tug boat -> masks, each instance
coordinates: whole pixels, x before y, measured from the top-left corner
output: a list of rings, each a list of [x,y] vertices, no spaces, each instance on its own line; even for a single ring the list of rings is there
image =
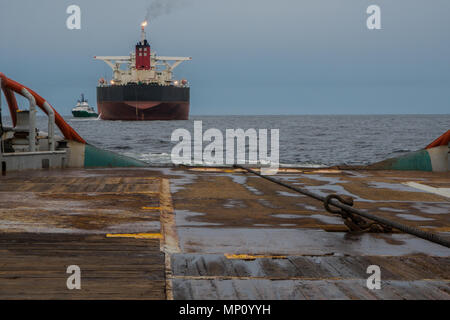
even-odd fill
[[[72,109],[72,112],[73,116],[77,118],[98,117],[98,115],[93,108],[89,106],[88,101],[89,100],[85,99],[84,94],[81,94],[81,100],[78,100],[75,108]]]

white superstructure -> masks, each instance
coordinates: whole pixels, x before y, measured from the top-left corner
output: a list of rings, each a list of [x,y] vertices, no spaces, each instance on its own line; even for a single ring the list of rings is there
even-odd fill
[[[145,33],[144,29],[146,22],[141,25],[141,40],[136,46],[136,50],[128,56],[95,56],[94,59],[101,60],[108,64],[113,69],[113,78],[110,82],[111,85],[122,85],[132,83],[153,83],[161,85],[187,85],[187,80],[178,81],[172,79],[173,75],[173,70],[184,61],[192,60],[192,57],[179,57],[157,56],[155,51],[150,50],[150,46],[145,38]],[[108,85],[102,78],[99,85]],[[126,69],[121,69],[121,65],[126,65]]]

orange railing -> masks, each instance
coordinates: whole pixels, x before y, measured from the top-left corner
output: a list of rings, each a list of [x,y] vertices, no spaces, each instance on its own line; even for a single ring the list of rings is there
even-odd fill
[[[2,73],[0,73],[1,82],[2,84],[1,86],[7,102],[10,112],[12,119],[13,124],[15,127],[17,119],[16,114],[18,108],[17,101],[15,97],[14,92],[22,96],[23,96],[22,90],[25,89],[34,97],[38,106],[47,114],[46,108],[43,105],[47,103],[48,106],[53,109],[55,117],[55,122],[58,127],[65,138],[69,140],[73,140],[82,143],[86,143],[85,141],[62,117],[48,102],[34,91],[19,83],[13,80],[8,78]]]

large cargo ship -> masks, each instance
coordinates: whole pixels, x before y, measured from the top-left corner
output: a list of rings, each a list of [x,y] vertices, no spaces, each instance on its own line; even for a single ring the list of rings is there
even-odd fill
[[[104,78],[100,79],[97,88],[97,102],[99,117],[104,120],[185,120],[189,119],[190,97],[190,89],[187,79],[177,80],[172,79],[174,69],[182,62],[192,59],[188,57],[177,57],[157,56],[146,39],[145,31],[146,21],[141,26],[141,39],[135,47],[135,51],[128,56],[96,56],[95,59],[102,60],[113,69],[113,78],[108,83]],[[126,63],[126,69],[120,68]]]

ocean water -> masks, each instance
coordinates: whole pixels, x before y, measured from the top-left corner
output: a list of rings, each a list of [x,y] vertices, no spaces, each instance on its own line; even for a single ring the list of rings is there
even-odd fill
[[[210,128],[217,128],[225,135],[225,129],[280,129],[279,151],[280,163],[286,166],[303,166],[316,167],[347,164],[352,165],[361,165],[371,163],[423,148],[450,128],[450,115],[297,115],[293,116],[193,116],[187,121],[150,121],[146,122],[114,121],[107,121],[92,119],[75,119],[69,115],[64,118],[88,142],[98,147],[140,159],[154,165],[162,165],[171,164],[170,154],[175,143],[171,141],[171,133],[178,128],[185,128],[193,134],[193,120],[202,120],[204,131]],[[38,116],[38,127],[46,132],[46,117]]]

